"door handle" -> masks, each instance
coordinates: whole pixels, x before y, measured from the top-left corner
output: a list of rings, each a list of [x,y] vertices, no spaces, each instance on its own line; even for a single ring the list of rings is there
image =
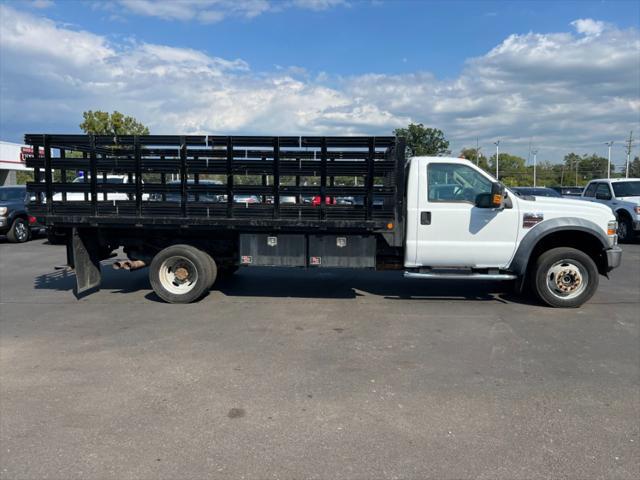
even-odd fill
[[[431,223],[431,212],[426,211],[422,211],[420,217],[420,221],[421,225],[430,225]]]

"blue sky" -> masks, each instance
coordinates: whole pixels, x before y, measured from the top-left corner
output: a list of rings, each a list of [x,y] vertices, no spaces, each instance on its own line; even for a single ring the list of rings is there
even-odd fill
[[[384,134],[412,120],[444,129],[454,150],[479,141],[488,146],[499,137],[510,151],[523,154],[531,140],[551,160],[557,160],[568,151],[596,151],[608,139],[622,140],[631,128],[639,129],[640,49],[640,3],[632,1],[524,2],[439,1],[267,0],[116,0],[108,2],[62,0],[2,1],[0,43],[0,138],[17,141],[24,131],[76,131],[83,109],[117,109],[142,119],[156,133],[171,133]],[[25,115],[25,96],[31,98]]]
[[[502,1],[379,1],[357,0],[326,9],[285,8],[281,11],[267,12],[253,18],[231,15],[218,22],[179,21],[135,14],[118,9],[98,8],[95,3],[70,0],[59,0],[46,12],[48,17],[106,36],[135,37],[143,41],[202,50],[214,56],[226,58],[241,58],[258,70],[269,70],[279,66],[301,66],[313,72],[323,71],[344,75],[370,73],[406,73],[424,69],[444,78],[457,75],[467,58],[484,54],[511,34],[533,32],[544,33],[564,31],[575,18],[592,18],[612,23],[622,28],[637,27],[640,21],[640,3],[632,1]],[[24,2],[9,2],[24,6]]]

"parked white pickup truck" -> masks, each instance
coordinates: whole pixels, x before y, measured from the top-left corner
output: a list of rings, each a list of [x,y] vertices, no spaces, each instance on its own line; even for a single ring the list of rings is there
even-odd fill
[[[98,184],[105,184],[114,185],[114,189],[118,185],[129,185],[129,179],[127,175],[106,174],[106,175],[98,176],[96,180]],[[53,198],[53,202],[66,201],[87,201],[89,197],[86,193],[78,191],[73,191],[69,192],[66,192],[66,199],[62,193],[54,193]],[[113,191],[115,192],[106,192],[99,194],[99,199],[112,201],[121,200],[127,200],[131,197],[128,193]],[[77,176],[72,182],[72,184],[87,184],[91,182],[88,176]],[[143,197],[146,201],[149,197],[149,194],[143,194]]]
[[[618,237],[620,242],[626,242],[633,238],[640,230],[640,178],[622,178],[618,179],[600,179],[592,180],[583,191],[582,198],[608,206],[615,213],[618,223]]]

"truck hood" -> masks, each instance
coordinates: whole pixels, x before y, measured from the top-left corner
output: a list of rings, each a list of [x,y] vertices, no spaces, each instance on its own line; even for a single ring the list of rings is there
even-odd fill
[[[24,208],[22,203],[21,202],[1,201],[0,202],[0,207],[6,207],[10,210]]]
[[[590,220],[597,224],[606,231],[607,222],[615,220],[614,212],[607,206],[599,203],[582,200],[576,200],[563,198],[541,197],[535,197],[535,200],[529,200],[518,197],[518,203],[521,213],[542,213],[545,219],[561,217],[575,217]]]
[[[617,200],[635,205],[640,205],[640,196],[627,196],[623,197],[617,197]]]

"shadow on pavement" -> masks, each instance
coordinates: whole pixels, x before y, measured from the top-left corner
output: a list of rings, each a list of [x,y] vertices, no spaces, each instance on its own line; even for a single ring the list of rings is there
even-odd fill
[[[101,265],[102,276],[101,289],[114,290],[114,293],[128,293],[151,288],[148,278],[146,269],[139,270],[131,272],[123,271],[116,271],[111,268],[111,263]],[[56,271],[37,276],[34,283],[34,288],[50,290],[67,291],[71,292],[75,285],[76,279],[74,271],[66,269],[56,270]]]
[[[424,300],[441,301],[462,300],[491,301],[505,303],[534,303],[527,299],[510,294],[511,285],[507,282],[404,279],[401,272],[378,272],[366,270],[340,270],[334,269],[312,270],[277,268],[244,268],[230,278],[219,281],[212,288],[229,297],[255,297],[329,299],[351,299],[366,295],[374,295],[389,300]],[[102,265],[102,280],[101,289],[110,290],[114,293],[126,293],[143,290],[151,290],[146,268],[132,272],[111,270],[110,262]],[[60,270],[35,277],[35,288],[72,292],[75,282],[75,274],[68,270]],[[151,291],[144,297],[151,301],[162,301]]]

